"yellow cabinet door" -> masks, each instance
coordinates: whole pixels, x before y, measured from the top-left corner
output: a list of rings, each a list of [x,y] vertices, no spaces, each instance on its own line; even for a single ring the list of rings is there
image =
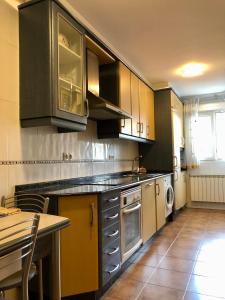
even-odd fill
[[[58,214],[61,216],[68,217],[71,221],[71,225],[61,232],[61,280],[62,296],[64,297],[97,290],[99,285],[98,280],[98,225],[97,202],[97,195],[86,195],[84,196],[68,196],[59,198],[58,207]]]
[[[158,230],[166,223],[165,210],[165,196],[164,183],[164,179],[162,178],[160,178],[156,180],[156,207],[157,215],[156,213],[157,225],[157,230]]]
[[[124,111],[130,114],[132,114],[131,103],[131,73],[129,69],[124,65],[121,63],[119,63],[119,92],[120,108]],[[125,119],[121,120],[121,131],[122,133],[131,135],[131,119]]]
[[[145,138],[147,138],[147,88],[148,88],[140,79],[139,82],[139,96],[140,114],[140,137]]]
[[[147,118],[146,121],[146,135],[147,139],[154,140],[155,140],[155,128],[154,111],[154,93],[148,86],[146,92],[147,92],[146,107]]]
[[[177,116],[177,118],[179,130],[178,143],[179,147],[184,147],[184,118],[183,113],[184,115],[184,109],[183,104],[175,94],[172,90],[171,92],[171,106],[172,110]]]
[[[139,80],[137,76],[135,74],[131,73],[131,92],[132,110],[132,135],[135,136],[139,137],[140,131],[140,124],[139,120],[140,118],[139,109],[140,111],[139,104]]]
[[[153,235],[156,231],[156,215],[155,194],[155,181],[152,180],[142,185],[142,235],[143,243],[145,243],[149,238],[153,236]]]

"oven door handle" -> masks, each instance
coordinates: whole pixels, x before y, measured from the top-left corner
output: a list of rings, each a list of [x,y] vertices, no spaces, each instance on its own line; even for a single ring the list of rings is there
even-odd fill
[[[141,207],[141,203],[138,203],[135,207],[128,209],[123,210],[123,214],[128,214],[139,209]]]

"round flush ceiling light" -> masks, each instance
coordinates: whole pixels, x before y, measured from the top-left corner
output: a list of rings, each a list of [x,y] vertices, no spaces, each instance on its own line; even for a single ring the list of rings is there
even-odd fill
[[[208,69],[208,65],[207,64],[192,62],[184,65],[177,69],[176,73],[181,76],[184,77],[193,77],[202,75]]]

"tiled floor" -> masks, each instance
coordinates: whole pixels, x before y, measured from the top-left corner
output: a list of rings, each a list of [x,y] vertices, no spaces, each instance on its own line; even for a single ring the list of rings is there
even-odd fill
[[[127,270],[114,284],[102,299],[107,300],[209,300],[214,300],[225,299],[225,211],[208,210],[198,209],[184,209],[176,218],[174,222],[170,223],[161,231],[159,236],[154,240],[150,246],[144,246],[132,259],[132,264]]]

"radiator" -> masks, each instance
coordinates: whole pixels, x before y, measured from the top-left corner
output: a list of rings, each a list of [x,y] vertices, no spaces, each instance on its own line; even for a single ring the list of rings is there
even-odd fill
[[[224,203],[225,203],[225,175],[200,175],[196,176],[190,176],[191,199],[191,201],[205,202]]]

